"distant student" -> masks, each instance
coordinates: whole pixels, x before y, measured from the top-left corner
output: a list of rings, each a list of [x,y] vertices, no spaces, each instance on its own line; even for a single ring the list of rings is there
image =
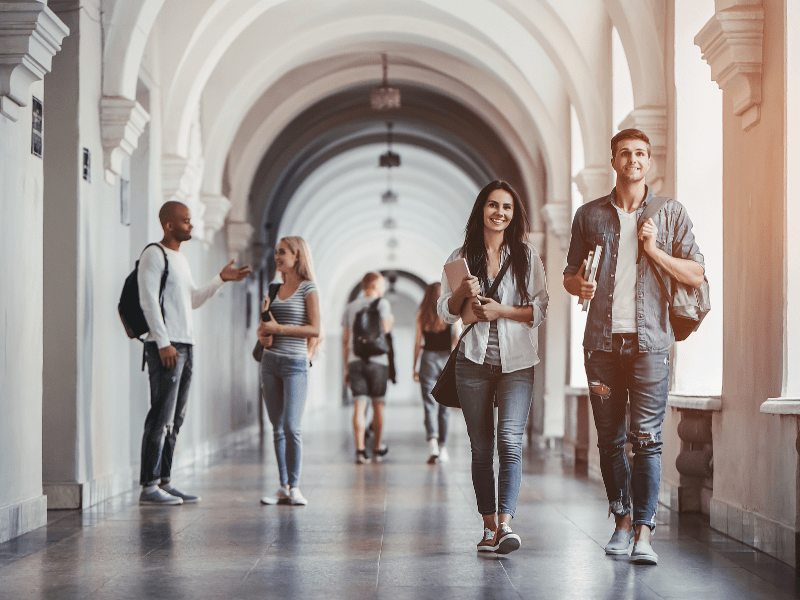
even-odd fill
[[[544,270],[536,249],[528,242],[529,228],[526,206],[508,182],[494,181],[483,188],[477,197],[467,223],[464,244],[449,256],[448,263],[460,258],[465,258],[471,274],[453,291],[444,272],[442,279],[442,293],[438,303],[438,312],[445,321],[452,324],[458,320],[463,303],[470,302],[478,321],[461,342],[456,365],[456,386],[471,445],[472,457],[472,476],[479,512],[483,516],[484,532],[476,550],[506,554],[521,547],[520,537],[510,529],[510,523],[515,513],[521,478],[522,439],[532,400],[534,380],[534,367],[539,361],[537,328],[545,319],[548,302]],[[493,467],[495,430],[494,409],[497,404],[497,441],[499,460],[498,487],[499,511],[495,495],[495,479]]]
[[[300,426],[306,401],[309,364],[321,332],[321,315],[319,295],[316,285],[311,251],[302,237],[286,237],[281,239],[275,251],[276,268],[283,280],[272,303],[266,297],[262,305],[262,315],[268,312],[271,318],[266,321],[262,319],[258,329],[258,337],[264,348],[261,359],[262,379],[262,392],[269,419],[273,427],[273,439],[281,486],[275,495],[261,498],[261,504],[281,504],[306,505],[307,501],[299,489],[302,461],[302,439]]]
[[[365,447],[365,416],[367,404],[371,399],[374,415],[372,425],[374,440],[372,459],[376,462],[382,461],[389,449],[382,441],[384,402],[389,374],[389,345],[385,337],[391,330],[394,319],[389,301],[382,297],[385,290],[385,278],[378,272],[370,272],[363,276],[361,284],[363,295],[348,304],[343,319],[342,349],[344,365],[344,381],[350,386],[354,399],[353,427],[356,449],[356,464],[368,463],[369,457]]]
[[[446,446],[449,413],[446,406],[438,404],[431,395],[431,391],[440,375],[458,338],[456,329],[444,321],[437,313],[437,301],[440,294],[441,284],[437,282],[427,286],[417,314],[413,363],[415,367],[413,376],[415,381],[420,383],[424,412],[424,421],[429,449],[428,464],[434,464],[439,461],[445,462],[450,459]],[[422,350],[419,369],[415,368],[420,356]]]

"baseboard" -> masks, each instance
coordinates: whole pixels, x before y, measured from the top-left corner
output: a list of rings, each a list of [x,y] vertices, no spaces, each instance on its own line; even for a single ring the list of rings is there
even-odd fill
[[[77,509],[90,507],[122,493],[130,491],[138,479],[130,466],[120,472],[100,477],[83,483],[71,482],[43,482],[43,489],[47,499],[47,510],[62,509]]]
[[[35,498],[0,508],[0,543],[46,525],[47,519],[47,497],[42,495]]]
[[[98,504],[115,496],[136,489],[139,484],[139,464],[134,464],[113,474],[82,483],[72,482],[43,482],[44,493],[47,497],[47,510],[60,509],[82,509]],[[255,424],[226,434],[216,439],[205,442],[184,450],[178,445],[173,464],[173,474],[200,466],[205,466],[209,457],[230,447],[248,441],[259,434],[259,426]]]
[[[797,568],[797,553],[798,533],[791,527],[783,525],[762,515],[733,506],[717,499],[712,498],[710,504],[710,523],[711,527],[745,544],[755,548],[792,566]]]

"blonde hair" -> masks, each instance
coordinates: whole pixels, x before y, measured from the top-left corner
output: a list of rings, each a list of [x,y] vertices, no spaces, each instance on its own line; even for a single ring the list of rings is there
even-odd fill
[[[447,325],[443,319],[438,315],[437,308],[437,301],[440,295],[441,284],[437,282],[426,286],[423,298],[418,310],[417,319],[420,324],[422,331],[433,332],[437,333],[443,331]]]
[[[296,257],[295,269],[298,276],[303,280],[316,282],[315,274],[311,252],[306,242],[302,237],[296,236],[289,236],[281,239],[279,243],[285,243],[289,249]]]
[[[377,281],[383,278],[383,275],[379,272],[367,272],[363,277],[361,283],[361,287],[362,291],[366,291],[375,285]]]

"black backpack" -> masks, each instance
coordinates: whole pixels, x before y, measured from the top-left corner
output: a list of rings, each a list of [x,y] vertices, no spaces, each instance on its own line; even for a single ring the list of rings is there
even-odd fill
[[[355,313],[352,329],[354,354],[365,360],[370,357],[389,353],[389,345],[386,334],[383,330],[382,321],[378,307],[381,297],[360,309]]]
[[[148,333],[149,328],[140,304],[138,280],[138,272],[139,260],[137,260],[134,269],[127,277],[124,283],[118,306],[118,311],[123,325],[127,334],[130,339],[140,339],[142,335]],[[168,272],[168,259],[164,249],[159,243],[151,243],[146,246],[142,252],[151,246],[156,246],[164,253],[165,267],[161,279],[159,293],[159,302],[163,316],[164,312],[163,298]]]

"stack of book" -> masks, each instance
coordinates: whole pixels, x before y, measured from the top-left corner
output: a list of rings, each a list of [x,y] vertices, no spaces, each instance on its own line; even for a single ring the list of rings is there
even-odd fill
[[[602,246],[597,245],[595,250],[589,252],[584,272],[584,276],[587,281],[591,283],[595,283],[602,254]],[[590,303],[589,299],[582,300],[579,298],[577,303],[582,304],[582,311],[587,311],[589,307]]]

